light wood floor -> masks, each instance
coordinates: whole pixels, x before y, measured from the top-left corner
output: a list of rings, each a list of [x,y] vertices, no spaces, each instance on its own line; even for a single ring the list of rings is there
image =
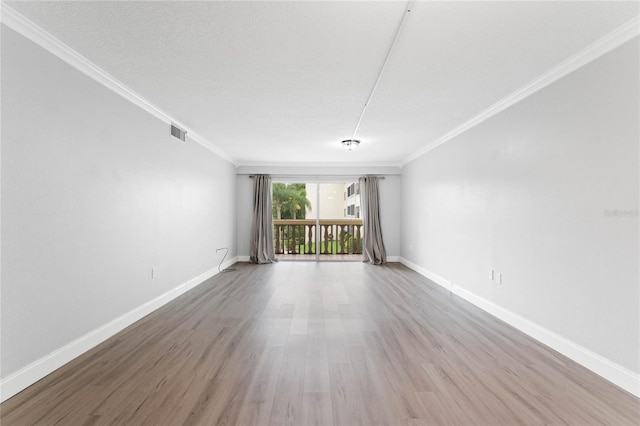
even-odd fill
[[[346,262],[320,263],[285,262],[259,266],[237,264],[238,271],[220,274],[118,334],[111,339],[1,405],[1,425],[52,424],[73,425],[90,424],[209,425],[220,424],[365,425],[480,424],[485,425],[640,424],[639,400],[398,264],[381,267]]]

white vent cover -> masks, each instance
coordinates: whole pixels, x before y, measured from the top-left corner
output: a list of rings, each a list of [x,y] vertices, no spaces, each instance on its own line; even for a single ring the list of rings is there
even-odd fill
[[[172,124],[171,127],[171,135],[179,139],[184,142],[186,137],[187,132],[183,130]]]

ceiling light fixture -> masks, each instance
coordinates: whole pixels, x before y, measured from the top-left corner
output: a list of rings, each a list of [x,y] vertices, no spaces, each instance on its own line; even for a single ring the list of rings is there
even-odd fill
[[[360,143],[360,141],[355,139],[349,139],[341,141],[343,148],[350,151],[358,148]]]
[[[398,26],[393,40],[378,74],[374,84],[360,114],[359,118],[352,135],[351,139],[346,139],[341,142],[343,147],[348,150],[356,149],[361,141],[356,139],[357,132],[365,114],[366,110],[370,103],[378,86],[391,55],[408,16],[411,11],[414,1],[415,0],[408,1],[408,2],[401,20]]]

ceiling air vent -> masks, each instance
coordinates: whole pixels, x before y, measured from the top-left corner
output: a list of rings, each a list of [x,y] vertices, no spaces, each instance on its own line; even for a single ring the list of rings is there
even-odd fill
[[[171,135],[179,139],[184,142],[186,137],[187,132],[183,130],[172,124],[171,127]]]

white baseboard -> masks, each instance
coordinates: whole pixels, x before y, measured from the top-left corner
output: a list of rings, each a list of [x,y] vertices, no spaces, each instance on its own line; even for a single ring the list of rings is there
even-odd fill
[[[400,262],[434,282],[492,315],[498,318],[533,338],[557,351],[616,385],[640,398],[640,375],[633,372],[559,335],[508,310],[461,287],[454,285],[449,281],[434,273],[400,256]]]
[[[450,282],[442,277],[402,257],[401,256],[399,262],[406,266],[424,276],[439,285],[452,292],[452,286]]]
[[[386,262],[393,263],[400,262],[400,257],[398,256],[387,256]]]
[[[250,262],[250,256],[238,256],[237,259],[238,262]]]
[[[210,278],[218,274],[218,268],[215,267],[199,275],[121,316],[73,341],[42,358],[26,366],[14,373],[0,380],[0,402],[4,401],[25,389],[46,376],[119,332],[135,322]],[[237,262],[237,258],[231,258],[223,264],[221,268],[226,268]]]

